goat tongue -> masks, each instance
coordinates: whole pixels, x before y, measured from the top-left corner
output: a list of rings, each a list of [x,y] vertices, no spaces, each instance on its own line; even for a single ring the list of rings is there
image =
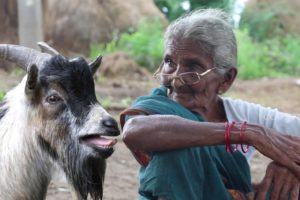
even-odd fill
[[[109,139],[101,137],[97,136],[99,137],[94,137],[86,138],[84,141],[88,144],[94,145],[100,147],[111,147],[117,143],[117,140],[115,139]]]

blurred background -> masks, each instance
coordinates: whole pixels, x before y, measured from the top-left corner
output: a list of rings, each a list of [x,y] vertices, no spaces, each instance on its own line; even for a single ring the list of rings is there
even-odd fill
[[[7,43],[22,44],[27,46],[36,47],[36,42],[40,40],[45,41],[67,56],[83,55],[89,58],[93,58],[99,53],[109,56],[113,60],[121,54],[121,58],[127,55],[140,67],[144,68],[151,72],[159,65],[163,49],[162,44],[162,35],[167,24],[184,13],[200,7],[219,7],[228,12],[232,17],[232,23],[235,28],[239,46],[239,77],[243,79],[251,79],[265,77],[274,77],[300,74],[300,61],[298,57],[300,50],[300,12],[300,2],[296,0],[247,0],[149,0],[145,1],[137,0],[120,1],[116,0],[83,0],[0,0],[0,43]],[[0,67],[9,70],[8,66],[1,63]]]
[[[71,58],[81,56],[90,61],[100,54],[104,56],[103,62],[95,78],[97,95],[103,106],[117,118],[119,113],[131,104],[136,97],[148,93],[150,89],[158,85],[151,76],[161,62],[163,50],[163,33],[167,25],[182,14],[197,8],[207,8],[211,7],[223,9],[231,16],[238,42],[238,79],[226,96],[243,99],[279,109],[300,116],[300,12],[300,0],[200,0],[84,0],[0,0],[0,43],[20,44],[37,49],[36,42],[42,40],[55,48],[64,55]],[[121,200],[137,199],[138,178],[137,177],[138,165],[120,139],[115,152],[108,162],[104,193],[104,199],[110,200],[115,199]],[[7,91],[17,84],[25,73],[11,63],[0,61],[0,102]],[[51,183],[47,199],[54,200],[71,199],[70,192],[60,175]],[[265,167],[269,160],[257,153],[251,164],[253,181],[257,182],[263,178]]]

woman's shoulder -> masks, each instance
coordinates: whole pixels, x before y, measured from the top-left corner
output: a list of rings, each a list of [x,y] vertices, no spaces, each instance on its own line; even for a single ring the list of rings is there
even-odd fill
[[[262,105],[258,103],[255,103],[240,99],[236,99],[229,97],[222,97],[223,103],[225,108],[227,107],[239,109],[253,109],[258,108],[275,109],[273,108],[267,107]]]
[[[222,97],[224,107],[226,115],[228,120],[239,121],[249,121],[255,123],[260,123],[260,124],[265,122],[266,116],[273,115],[278,112],[278,110],[273,108],[267,107],[257,103],[254,103],[240,99],[235,99],[228,97]]]
[[[249,123],[253,123],[260,124],[267,127],[272,128],[282,133],[286,134],[295,135],[299,135],[300,124],[300,120],[299,116],[279,111],[276,109],[249,102],[243,100],[230,98],[226,97],[222,97],[224,107],[228,121],[248,121]]]

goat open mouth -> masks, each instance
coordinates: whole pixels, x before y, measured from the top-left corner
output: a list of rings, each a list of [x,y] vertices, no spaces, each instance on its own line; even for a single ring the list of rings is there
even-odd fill
[[[80,142],[84,143],[85,145],[89,146],[97,151],[101,154],[101,156],[105,157],[105,158],[110,156],[113,152],[113,146],[117,143],[117,139],[113,138],[111,138],[108,136],[97,134],[89,134],[80,137]]]

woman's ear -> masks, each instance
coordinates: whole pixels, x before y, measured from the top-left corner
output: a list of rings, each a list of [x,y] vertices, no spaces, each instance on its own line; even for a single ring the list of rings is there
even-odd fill
[[[235,79],[237,75],[237,69],[236,67],[233,67],[229,68],[229,70],[224,74],[223,78],[223,82],[221,82],[221,83],[218,89],[220,90],[218,92],[221,94],[226,92],[231,86]]]

